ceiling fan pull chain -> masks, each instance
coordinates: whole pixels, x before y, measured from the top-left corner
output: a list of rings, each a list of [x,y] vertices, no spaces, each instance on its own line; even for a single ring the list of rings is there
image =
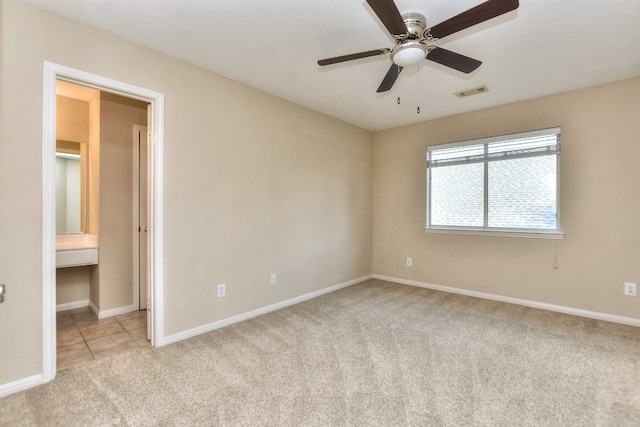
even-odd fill
[[[401,104],[400,89],[399,85],[396,85],[397,91],[397,104],[399,105]],[[398,77],[402,69],[402,67],[396,66],[397,74]]]
[[[419,101],[420,93],[420,64],[418,62],[417,66],[418,68],[417,79],[417,83],[416,94]],[[417,109],[417,114],[421,113],[420,112],[420,107],[418,104]]]

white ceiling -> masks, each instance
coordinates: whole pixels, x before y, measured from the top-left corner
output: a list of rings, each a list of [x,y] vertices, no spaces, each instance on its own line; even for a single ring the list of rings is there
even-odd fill
[[[385,55],[323,67],[317,65],[316,60],[357,52],[393,46],[393,39],[364,0],[47,0],[22,0],[29,4],[180,59],[298,104],[374,131],[632,77],[640,75],[640,0],[521,0],[519,9],[440,40],[435,44],[484,62],[475,72],[466,75],[429,61],[404,69],[391,91],[377,95],[376,90],[392,62]],[[480,0],[395,0],[400,13],[419,12],[426,16],[428,28],[484,1]],[[486,84],[490,92],[460,99],[452,93]]]

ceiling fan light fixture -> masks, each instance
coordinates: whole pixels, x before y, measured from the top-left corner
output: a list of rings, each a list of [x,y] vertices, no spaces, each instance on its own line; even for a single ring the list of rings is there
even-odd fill
[[[398,45],[391,51],[391,60],[397,65],[403,67],[414,65],[426,58],[428,47],[418,41],[410,41]]]
[[[390,90],[404,67],[415,65],[424,59],[434,62],[469,75],[480,66],[482,62],[429,43],[445,37],[512,11],[519,7],[519,0],[487,0],[432,27],[426,28],[426,18],[420,13],[409,13],[401,15],[394,0],[365,0],[396,42],[395,47],[391,50],[383,48],[319,60],[318,65],[322,66],[390,53],[392,64],[376,92],[385,92]]]

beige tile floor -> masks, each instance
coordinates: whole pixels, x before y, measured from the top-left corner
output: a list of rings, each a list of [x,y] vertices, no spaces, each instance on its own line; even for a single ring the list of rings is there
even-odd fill
[[[57,312],[57,366],[59,371],[83,362],[126,351],[142,346],[149,346],[150,344],[147,338],[146,310],[137,311],[102,319],[98,319],[96,314],[88,307],[65,311]]]

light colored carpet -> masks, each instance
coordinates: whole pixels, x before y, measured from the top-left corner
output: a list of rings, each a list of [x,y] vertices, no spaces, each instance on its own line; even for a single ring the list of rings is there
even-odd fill
[[[529,425],[602,425],[609,426],[640,425],[640,329],[631,327],[373,280],[291,307],[162,348],[144,348],[84,364],[62,372],[53,382],[0,400],[0,425],[298,425],[385,425],[516,426]]]

